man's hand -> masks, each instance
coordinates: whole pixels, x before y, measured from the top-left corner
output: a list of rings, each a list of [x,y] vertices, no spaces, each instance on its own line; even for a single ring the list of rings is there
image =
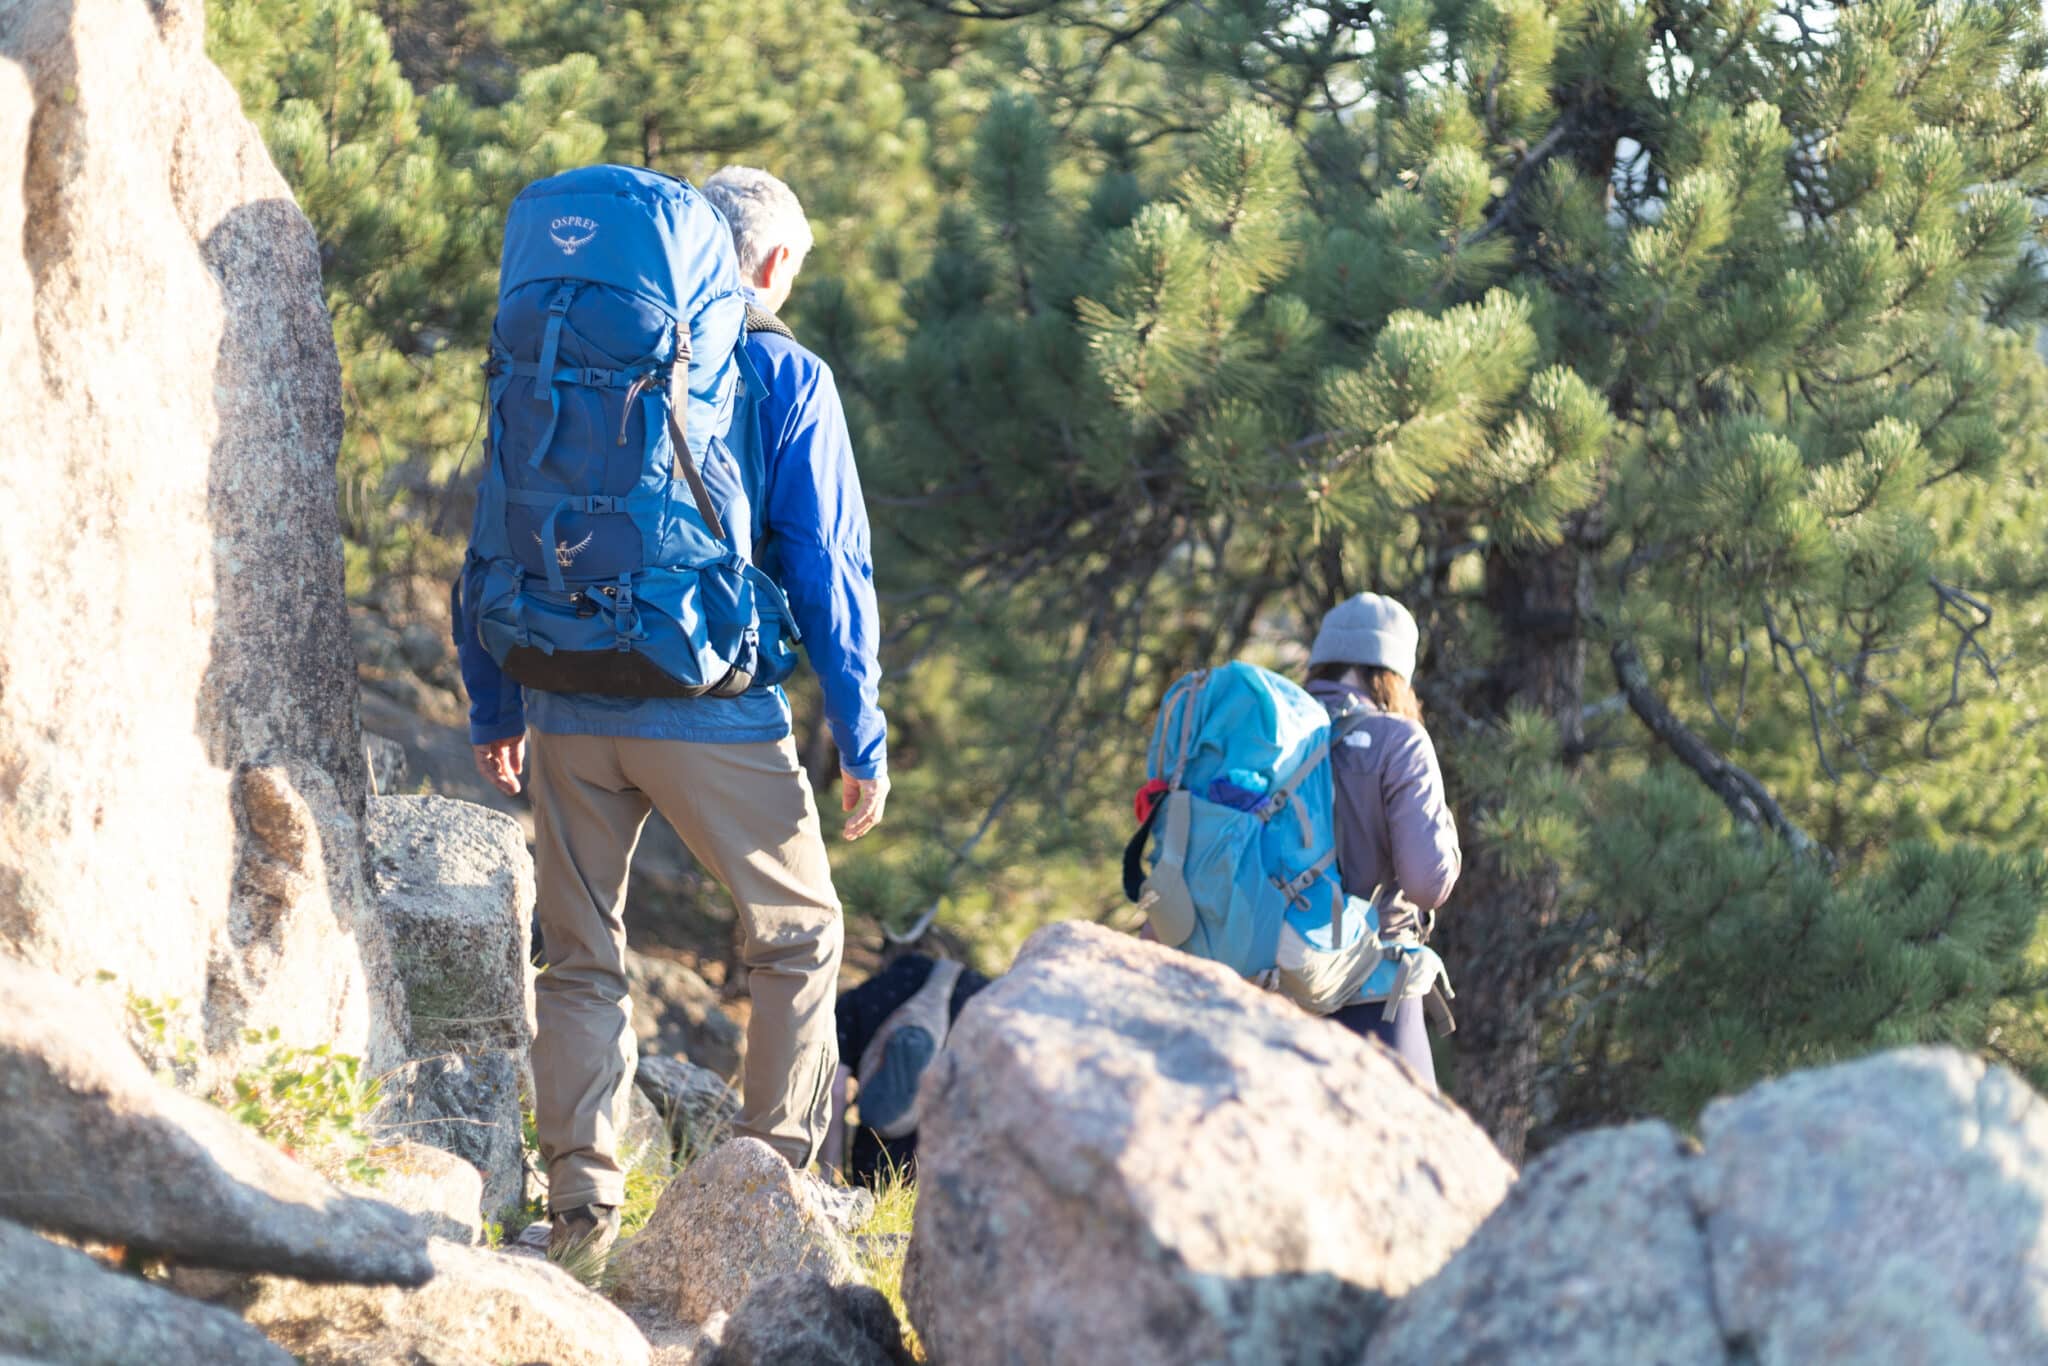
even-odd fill
[[[842,810],[848,814],[844,829],[845,839],[856,840],[872,830],[882,819],[890,785],[886,772],[869,779],[856,778],[842,770]]]
[[[476,765],[482,777],[507,796],[516,796],[521,790],[519,775],[524,766],[526,743],[525,735],[473,746]]]

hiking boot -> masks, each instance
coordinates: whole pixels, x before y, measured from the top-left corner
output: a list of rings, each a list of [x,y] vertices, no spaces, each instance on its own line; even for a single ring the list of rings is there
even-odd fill
[[[605,1205],[584,1205],[552,1213],[547,1248],[549,1260],[559,1261],[572,1256],[598,1258],[609,1252],[619,1234],[620,1218],[617,1207]]]

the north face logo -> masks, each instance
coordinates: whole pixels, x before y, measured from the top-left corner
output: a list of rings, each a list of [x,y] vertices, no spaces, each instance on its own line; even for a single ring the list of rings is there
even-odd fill
[[[549,232],[552,241],[567,255],[573,256],[578,249],[588,244],[596,236],[599,226],[594,220],[578,216],[563,216],[551,221]]]

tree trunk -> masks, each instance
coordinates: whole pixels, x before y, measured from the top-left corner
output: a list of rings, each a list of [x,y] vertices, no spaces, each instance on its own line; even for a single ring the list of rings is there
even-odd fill
[[[1459,812],[1468,850],[1467,870],[1442,919],[1439,944],[1458,994],[1450,1091],[1513,1163],[1523,1162],[1531,1129],[1547,1107],[1539,1092],[1542,1005],[1569,948],[1560,926],[1560,885],[1555,871],[1513,877],[1471,834],[1491,794],[1479,793]],[[1570,537],[1561,547],[1518,557],[1496,550],[1488,554],[1486,604],[1504,634],[1501,662],[1475,690],[1470,712],[1485,721],[1499,720],[1514,704],[1539,709],[1558,724],[1564,757],[1576,754],[1583,738],[1584,624],[1590,604],[1590,563]]]

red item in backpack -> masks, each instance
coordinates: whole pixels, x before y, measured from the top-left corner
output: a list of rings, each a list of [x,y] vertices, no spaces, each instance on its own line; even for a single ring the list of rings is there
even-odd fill
[[[1166,781],[1159,779],[1152,779],[1143,785],[1136,793],[1134,799],[1134,808],[1138,822],[1142,825],[1149,820],[1156,805],[1171,789]]]

